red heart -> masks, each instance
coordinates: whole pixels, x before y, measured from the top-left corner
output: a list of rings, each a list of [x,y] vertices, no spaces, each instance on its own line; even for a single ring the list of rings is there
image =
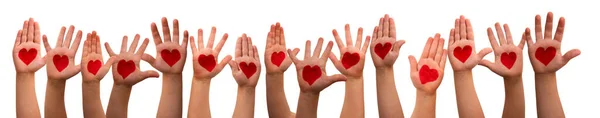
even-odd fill
[[[245,62],[241,62],[239,65],[240,68],[247,78],[248,80],[257,70],[257,68],[255,64],[253,63],[248,64]]]
[[[388,54],[392,47],[391,43],[387,42],[389,43],[385,43],[385,45],[380,44],[382,43],[376,45],[374,48],[374,52],[382,59],[384,59],[387,54]]]
[[[419,73],[419,77],[422,85],[423,84],[430,82],[435,81],[438,77],[439,76],[437,70],[433,69],[430,69],[429,66],[425,65],[424,65],[420,68]]]
[[[541,62],[545,65],[548,65],[554,58],[556,54],[556,49],[553,47],[549,47],[545,49],[541,47],[539,47],[536,51],[535,57]]]
[[[172,66],[177,63],[180,59],[181,57],[180,52],[176,49],[174,49],[170,51],[166,49],[165,49],[161,51],[161,56],[164,61],[170,66]]]
[[[341,61],[344,67],[347,69],[355,65],[360,61],[360,57],[358,53],[351,53],[347,52],[342,56],[342,60]]]
[[[285,58],[285,53],[282,51],[278,52],[273,52],[271,56],[271,62],[277,66],[280,66],[283,61],[286,57]]]
[[[501,60],[502,64],[508,68],[509,69],[511,69],[513,66],[517,58],[517,56],[515,52],[511,52],[509,53],[505,52],[501,54]]]
[[[96,75],[102,65],[102,62],[99,60],[92,60],[94,61],[89,61],[87,65],[87,70],[94,75]]]
[[[36,58],[37,54],[37,49],[33,48],[32,48],[28,50],[27,50],[23,48],[23,49],[20,50],[18,55],[19,59],[20,59],[27,65],[28,65]]]
[[[117,66],[118,66],[117,68],[118,74],[122,75],[123,79],[127,78],[128,76],[136,70],[136,66],[134,62],[131,60],[127,61],[123,60],[120,60]]]
[[[55,55],[53,58],[53,62],[56,68],[59,72],[61,72],[68,66],[69,62],[69,60],[67,56],[65,55]]]
[[[199,55],[198,59],[198,63],[204,68],[210,72],[214,69],[216,65],[216,61],[214,56],[212,55],[207,55],[209,56],[203,55]]]
[[[472,52],[472,47],[468,45],[467,45],[462,48],[460,47],[456,47],[453,52],[454,52],[454,56],[459,60],[464,63],[470,56]]]
[[[312,85],[317,79],[321,77],[322,74],[321,69],[320,67],[316,65],[312,66],[307,65],[303,68],[302,75],[304,80],[310,85]]]

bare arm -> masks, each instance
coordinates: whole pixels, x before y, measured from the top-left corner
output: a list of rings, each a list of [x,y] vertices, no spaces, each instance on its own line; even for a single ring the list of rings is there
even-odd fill
[[[182,75],[181,73],[177,74],[173,74],[163,73],[163,78],[162,91],[158,110],[157,117],[160,118],[167,118],[182,117]]]
[[[82,96],[84,116],[86,118],[104,118],[106,117],[102,105],[100,97],[100,81],[95,81],[93,82],[83,82],[82,87]]]
[[[435,118],[436,114],[435,116],[436,101],[436,97],[435,93],[433,94],[429,94],[425,92],[421,91],[417,91],[417,95],[415,107],[412,116],[414,118]]]
[[[266,87],[267,103],[269,117],[276,118],[284,118],[291,117],[293,113],[291,112],[288,104],[287,101],[284,89],[284,74],[282,73],[278,73],[274,74],[267,74],[266,77],[266,83],[267,89]]]
[[[507,118],[524,118],[525,116],[525,103],[523,86],[522,77],[514,77],[512,78],[506,78],[504,79],[505,87],[505,102],[504,109],[502,117]]]
[[[454,72],[455,87],[457,103],[458,107],[459,115],[461,117],[475,117],[479,118],[484,116],[482,109],[475,90],[471,70],[467,70],[469,71],[462,71]]]
[[[64,103],[64,92],[65,88],[66,80],[51,79],[48,79],[46,90],[45,105],[45,114],[44,114],[46,118],[62,118],[67,117]]]
[[[535,76],[536,96],[536,100],[538,117],[565,117],[564,113],[558,92],[557,87],[556,78],[556,74],[554,73],[548,73],[546,74],[536,74]]]
[[[243,87],[239,86],[238,89],[237,100],[233,115],[233,118],[253,118],[254,116],[255,96],[255,88],[253,87]]]
[[[41,117],[35,91],[35,77],[34,73],[17,73],[16,76],[16,117],[19,118],[39,118]]]
[[[196,79],[194,78],[192,82],[192,86],[191,90],[190,97],[188,112],[188,117],[191,118],[197,118],[201,117],[204,118],[209,118],[211,117],[209,101],[210,81],[210,79]]]
[[[128,104],[131,91],[131,86],[121,85],[113,85],[113,86],[109,102],[107,109],[106,116],[109,118],[127,118]]]
[[[298,102],[296,118],[316,118],[317,116],[317,112],[319,96],[319,93],[301,92],[299,96],[299,100]]]
[[[363,77],[355,78],[353,78],[348,76],[346,76],[350,78],[346,81],[345,94],[344,102],[341,115],[340,117],[346,118],[353,117],[357,117],[364,118],[364,92]]]
[[[391,68],[380,68],[376,69],[376,73],[377,93],[377,99],[379,112],[379,116],[383,118],[399,118],[404,117],[404,116],[401,105],[399,99],[395,84],[393,68],[389,67]]]

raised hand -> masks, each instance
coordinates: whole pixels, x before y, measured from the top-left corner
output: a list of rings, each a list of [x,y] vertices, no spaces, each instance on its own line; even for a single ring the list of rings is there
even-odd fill
[[[240,87],[250,87],[254,88],[256,85],[260,76],[261,66],[257,48],[252,43],[252,39],[244,34],[238,38],[236,44],[235,59],[228,62],[230,67],[232,71],[233,76]]]
[[[427,94],[431,94],[435,95],[436,91],[440,84],[443,78],[445,66],[447,55],[446,49],[444,49],[444,39],[440,38],[440,34],[436,34],[435,37],[429,37],[424,48],[418,63],[414,56],[409,56],[410,67],[411,73],[411,79],[416,89],[423,92]]]
[[[156,45],[157,57],[156,59],[148,54],[144,54],[142,57],[143,60],[146,61],[155,68],[160,71],[164,73],[173,74],[180,74],[183,70],[186,58],[187,47],[188,39],[188,33],[187,31],[183,33],[183,39],[182,44],[179,44],[180,35],[179,32],[179,24],[177,19],[173,19],[173,35],[169,34],[171,33],[169,28],[168,21],[164,16],[162,19],[162,24],[163,38],[161,38],[157,27],[155,23],[151,23],[151,29],[155,45]]]
[[[74,26],[70,26],[65,38],[65,33],[66,27],[62,27],[59,34],[56,45],[53,50],[48,42],[46,35],[43,36],[43,40],[48,57],[49,55],[52,58],[46,58],[46,62],[48,65],[46,66],[47,70],[48,78],[51,79],[66,80],[80,72],[81,66],[74,64],[74,59],[79,46],[80,41],[82,37],[82,30],[77,31],[75,39],[72,45],[71,44],[72,37],[74,32]]]
[[[522,49],[524,48],[525,40],[524,35],[517,47],[513,42],[512,36],[508,25],[506,24],[503,25],[504,31],[500,25],[501,24],[496,22],[495,27],[497,34],[498,40],[501,44],[498,44],[491,27],[487,29],[488,37],[494,51],[495,59],[495,63],[488,60],[482,60],[479,64],[487,67],[495,73],[504,77],[520,77],[522,73],[523,61]]]
[[[29,18],[29,20],[26,20],[23,24],[23,28],[18,31],[14,45],[13,50],[13,60],[15,67],[17,73],[34,73],[46,64],[45,57],[41,57],[40,46],[40,40],[41,36],[39,24],[35,22],[33,18]]]
[[[316,93],[320,93],[324,89],[334,83],[340,81],[345,81],[346,77],[340,74],[330,75],[332,76],[327,76],[325,69],[326,63],[331,51],[333,45],[333,41],[329,41],[325,50],[320,57],[323,42],[324,38],[319,38],[315,49],[311,55],[311,41],[309,40],[306,41],[304,58],[303,60],[299,60],[296,56],[298,53],[298,51],[293,51],[290,49],[287,50],[288,53],[296,67],[297,74],[298,80],[299,85],[302,92]],[[293,50],[299,50],[298,48]]]
[[[286,71],[291,64],[292,62],[290,58],[288,56],[285,39],[284,32],[283,28],[281,27],[280,23],[276,23],[275,25],[271,25],[271,28],[268,34],[265,50],[264,57],[265,55],[265,59],[264,61],[266,68],[268,74],[273,74],[282,73]]]
[[[343,74],[347,76],[351,76],[358,79],[362,77],[366,52],[367,52],[370,41],[370,37],[368,35],[366,38],[364,44],[362,44],[362,37],[363,29],[361,28],[358,29],[358,33],[356,39],[355,46],[353,43],[349,24],[345,24],[345,33],[346,43],[345,45],[338,34],[337,30],[334,29],[332,32],[335,38],[338,47],[340,51],[341,61],[333,54],[330,54],[329,57],[334,64],[337,69]]]
[[[375,27],[372,36],[373,41],[370,44],[370,51],[373,62],[376,67],[392,67],[398,57],[401,46],[405,43],[405,40],[396,40],[396,29],[394,19],[389,17],[390,16],[386,14],[383,18],[380,18],[379,25]],[[366,44],[369,41],[365,41]],[[367,39],[369,38],[367,35]]]
[[[535,73],[552,73],[557,71],[565,65],[572,59],[577,56],[582,52],[578,49],[574,49],[570,50],[563,55],[562,56],[561,49],[561,44],[565,27],[565,18],[563,17],[560,18],[558,24],[554,37],[552,36],[553,14],[552,12],[548,12],[546,20],[545,29],[546,30],[542,31],[541,15],[536,15],[535,20],[535,33],[536,39],[535,44],[533,40],[532,40],[529,28],[526,29],[524,36],[527,41],[529,56],[532,65]]]
[[[107,74],[109,70],[111,65],[114,63],[115,57],[110,57],[106,63],[104,63],[102,53],[100,39],[95,30],[91,33],[88,33],[87,36],[86,40],[84,42],[81,63],[82,61],[82,67],[81,68],[83,69],[82,74],[84,83],[85,82],[98,82]]]
[[[450,32],[448,47],[449,60],[452,66],[454,71],[459,71],[470,70],[476,66],[484,56],[493,50],[489,48],[484,48],[476,55],[474,39],[474,34],[470,20],[461,15],[460,18],[455,20],[455,26]]]
[[[148,38],[145,39],[142,44],[136,52],[136,48],[140,39],[140,35],[136,33],[134,40],[129,48],[127,47],[128,37],[124,35],[122,42],[120,52],[118,55],[112,49],[108,43],[105,44],[106,49],[110,56],[116,56],[115,61],[112,66],[112,71],[114,80],[116,85],[125,85],[130,87],[143,80],[150,77],[157,77],[160,75],[156,71],[152,70],[145,71],[141,71],[139,67],[140,60],[149,42]]]
[[[211,27],[211,33],[209,37],[208,42],[205,47],[203,39],[203,30],[198,28],[198,45],[195,44],[195,40],[193,36],[190,37],[191,43],[190,44],[192,49],[193,57],[194,77],[197,79],[210,79],[217,75],[227,64],[232,58],[230,54],[226,56],[218,64],[217,62],[220,52],[228,37],[227,33],[224,34],[218,44],[213,48],[216,32],[216,27]]]

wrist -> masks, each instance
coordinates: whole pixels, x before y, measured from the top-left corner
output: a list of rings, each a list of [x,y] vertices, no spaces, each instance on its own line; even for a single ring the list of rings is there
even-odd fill
[[[240,87],[242,86],[238,87],[238,93],[247,93],[245,94],[251,93],[251,94],[255,93],[255,88],[253,87]]]
[[[23,77],[34,77],[35,75],[35,73],[33,72],[18,72],[17,71],[16,76]]]
[[[48,79],[47,81],[47,85],[52,86],[62,86],[64,87],[66,83],[66,80],[60,79]]]
[[[522,76],[516,76],[514,77],[504,77],[504,81],[505,85],[513,85],[519,83],[523,82],[522,81]]]
[[[383,66],[379,67],[376,67],[376,72],[393,72],[393,67],[391,66]]]
[[[267,80],[276,79],[283,79],[284,75],[283,73],[267,73],[266,76]]]
[[[308,98],[312,98],[317,97],[318,98],[320,94],[320,92],[312,92],[306,91],[308,92],[301,91],[300,93],[300,97]]]
[[[417,90],[417,98],[420,99],[418,98],[423,98],[427,99],[434,98],[435,101],[436,93],[437,93],[436,91],[430,92],[426,92],[421,90]]]

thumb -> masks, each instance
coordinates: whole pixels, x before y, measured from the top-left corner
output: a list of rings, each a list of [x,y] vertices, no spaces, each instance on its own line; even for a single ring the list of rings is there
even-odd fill
[[[495,70],[492,69],[494,64],[490,61],[486,59],[483,60],[482,59],[479,63],[479,65],[485,66],[486,67],[493,71]]]
[[[113,56],[111,57],[110,57],[106,63],[102,66],[99,73],[100,73],[99,77],[104,77],[107,73],[112,65],[115,63],[116,57],[117,56]]]
[[[218,68],[222,69],[223,67],[224,69],[224,65],[225,66],[231,61],[232,57],[231,55],[226,55],[228,56],[224,57],[218,65]]]
[[[341,74],[336,74],[334,75],[328,76],[329,85],[333,84],[333,83],[341,81],[345,81],[347,80],[346,76],[345,76]]]
[[[574,49],[570,50],[563,55],[563,60],[564,58],[565,63],[567,63],[572,59],[580,55],[581,53],[582,52],[578,49]]]
[[[81,70],[81,65],[77,64],[79,65],[75,65],[72,69],[71,67],[70,69],[66,71],[66,75],[70,75],[70,77],[68,78],[70,78],[75,75],[79,73]]]
[[[155,65],[155,61],[156,59],[150,55],[146,53],[145,52],[142,56],[142,60],[143,60],[149,63],[152,67],[156,68]]]
[[[414,56],[412,55],[411,55],[407,58],[409,58],[410,67],[410,71],[412,72],[416,72],[418,67],[417,62]]]
[[[492,52],[492,49],[488,47],[486,48],[485,48],[481,50],[480,50],[478,54],[479,58],[483,58],[488,54]]]
[[[229,61],[228,62],[228,63],[232,71],[232,73],[233,73],[237,72],[239,68],[237,64],[238,63],[234,63],[236,62],[231,60]]]
[[[338,70],[343,73],[346,73],[346,69],[344,68],[342,63],[339,61],[335,55],[336,54],[331,54],[330,53],[329,58],[332,62],[336,68]]]
[[[159,73],[153,70],[146,70],[148,71],[143,71],[141,74],[144,79],[147,78],[158,78],[160,76]]]

